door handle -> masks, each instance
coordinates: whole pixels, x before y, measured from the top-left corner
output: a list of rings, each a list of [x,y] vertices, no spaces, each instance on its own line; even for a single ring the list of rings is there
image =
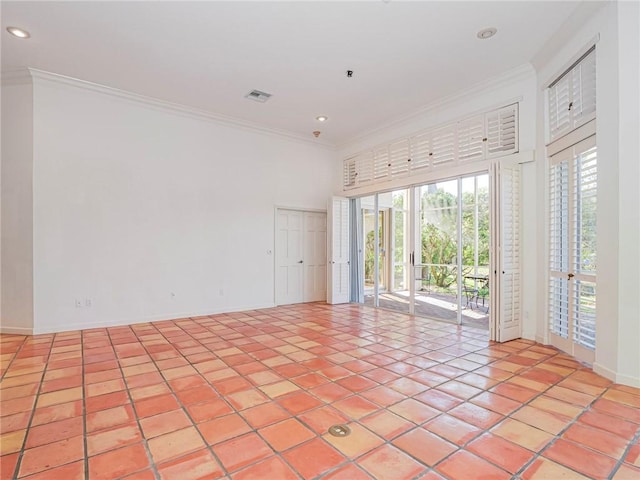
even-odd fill
[[[575,276],[573,273],[568,273],[568,278],[569,280]]]
[[[298,261],[299,264],[302,264],[303,262],[303,260]]]

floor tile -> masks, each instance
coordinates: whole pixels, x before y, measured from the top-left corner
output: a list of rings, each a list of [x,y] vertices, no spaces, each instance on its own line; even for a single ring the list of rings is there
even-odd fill
[[[84,443],[82,435],[52,443],[30,449],[24,451],[19,471],[19,476],[26,476],[46,470],[84,458]]]
[[[353,463],[349,463],[344,466],[339,468],[331,473],[327,475],[322,477],[322,480],[370,480],[374,477],[372,477],[359,468]]]
[[[77,461],[72,463],[57,467],[26,477],[29,480],[55,480],[59,479],[70,480],[85,480],[85,468],[84,461]]]
[[[209,445],[213,445],[243,434],[251,430],[250,426],[246,423],[240,415],[236,414],[231,414],[201,423],[197,427]]]
[[[322,436],[326,442],[330,444],[344,455],[350,458],[358,457],[368,452],[384,443],[384,440],[367,429],[356,423],[350,423],[346,425],[352,432],[346,437],[336,437],[328,433]]]
[[[589,478],[557,463],[543,457],[537,457],[532,463],[523,473],[522,476],[523,480],[549,480],[556,479],[579,480],[584,480]]]
[[[498,466],[503,469],[512,474],[517,472],[528,462],[532,459],[534,455],[531,451],[490,433],[486,433],[471,442],[467,447],[468,450]]]
[[[573,469],[585,475],[600,478],[606,478],[613,469],[616,463],[614,459],[585,448],[574,443],[560,439],[543,452],[544,457],[551,459],[558,463]]]
[[[91,479],[107,480],[124,476],[144,469],[148,467],[149,462],[145,448],[141,443],[114,450],[98,455],[89,458],[89,475]]]
[[[158,472],[162,480],[211,480],[223,477],[223,470],[214,457],[207,449],[203,449],[158,465]]]
[[[361,393],[360,395],[365,398],[383,407],[387,407],[396,403],[397,403],[406,398],[406,396],[400,393],[385,386],[380,386],[367,391]]]
[[[394,438],[410,429],[415,428],[415,424],[387,410],[381,410],[360,420],[360,422],[370,430],[387,440],[393,439]]]
[[[97,431],[111,428],[117,426],[133,422],[135,417],[131,405],[124,405],[86,414],[86,429],[87,433],[91,433]]]
[[[335,449],[319,437],[284,453],[283,456],[288,463],[305,479],[310,479],[315,477],[322,473],[330,470],[344,462],[347,459]]]
[[[375,478],[380,479],[404,479],[413,478],[422,472],[428,470],[425,466],[419,463],[400,450],[390,445],[385,444],[361,458],[358,463],[361,467]]]
[[[150,439],[155,437],[191,426],[191,422],[185,413],[182,409],[179,409],[140,419],[140,424],[145,438]]]
[[[250,433],[213,446],[213,450],[227,471],[233,472],[258,461],[273,455],[273,451],[269,447],[256,433]]]
[[[317,409],[306,412],[298,416],[302,421],[318,434],[323,435],[332,425],[345,423],[348,421],[347,417],[342,414],[333,408],[328,406],[317,408]]]
[[[464,400],[461,399],[439,390],[435,389],[431,389],[415,396],[414,398],[440,411],[445,412],[461,404]]]
[[[455,453],[436,467],[436,470],[452,480],[464,480],[472,478],[481,478],[484,480],[494,480],[510,479],[511,475],[495,466],[468,452],[464,451],[460,451]]]
[[[416,400],[409,398],[391,406],[387,409],[417,424],[420,424],[430,419],[435,417],[441,413],[440,411],[432,408]]]
[[[332,403],[332,407],[348,417],[356,420],[379,410],[379,406],[369,401],[358,395],[354,395]]]
[[[392,443],[397,447],[429,466],[433,466],[458,449],[458,446],[451,443],[423,428],[415,428],[415,429],[396,438]]]
[[[571,418],[560,415],[556,413],[549,412],[533,407],[526,405],[512,415],[510,417],[527,424],[554,435],[558,434],[564,429],[571,420]]]
[[[447,414],[444,414],[426,423],[423,427],[430,431],[460,446],[461,446],[480,434],[482,430],[472,425]]]
[[[87,452],[90,456],[127,445],[139,442],[143,439],[137,424],[131,423],[126,425],[120,426],[105,430],[103,430],[87,435],[86,441],[87,445]]]
[[[195,423],[199,423],[226,415],[233,412],[233,410],[223,398],[217,398],[210,401],[184,406]]]
[[[83,435],[83,420],[80,416],[71,418],[30,428],[24,448],[31,448],[80,435]],[[3,437],[2,448],[4,454],[6,443]]]
[[[277,422],[289,418],[291,415],[278,405],[273,403],[268,403],[260,405],[239,412],[242,417],[254,428],[260,428]]]
[[[482,429],[488,429],[504,418],[504,416],[487,409],[471,403],[464,403],[450,410],[448,414],[467,423]]]
[[[240,471],[233,475],[233,480],[263,480],[271,478],[281,480],[298,480],[298,476],[285,461],[278,457],[274,456],[266,460],[257,463]]]
[[[499,424],[491,430],[491,432],[523,447],[535,452],[539,451],[550,442],[554,439],[554,436],[548,433],[513,419],[507,419]]]
[[[625,464],[621,464],[616,472],[612,477],[612,480],[637,480],[640,476],[640,468]]]
[[[179,406],[175,397],[169,393],[164,395],[156,396],[138,401],[134,402],[134,406],[138,417],[142,418],[177,409]]]
[[[627,441],[618,436],[600,429],[589,427],[579,423],[574,423],[562,436],[562,438],[593,449],[599,452],[617,459],[621,458],[627,447]]]
[[[289,412],[293,414],[298,414],[315,408],[324,404],[324,402],[305,392],[297,392],[277,399],[277,403]]]
[[[275,451],[280,452],[290,448],[313,438],[315,434],[296,419],[291,418],[258,430],[258,432],[271,446]]]

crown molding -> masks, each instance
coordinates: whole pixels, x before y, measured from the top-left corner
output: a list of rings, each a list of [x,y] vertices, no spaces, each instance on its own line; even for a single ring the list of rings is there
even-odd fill
[[[535,70],[530,63],[525,63],[500,75],[476,84],[470,88],[438,99],[418,109],[411,113],[398,117],[375,128],[361,133],[338,145],[339,150],[345,149],[352,145],[365,140],[387,130],[407,123],[420,117],[426,116],[430,113],[464,101],[465,99],[472,98],[484,93],[502,88],[535,75]]]
[[[2,86],[21,85],[30,84],[32,80],[29,70],[26,68],[18,68],[14,69],[4,70],[0,73],[0,82]]]
[[[25,69],[31,77],[35,79],[73,87],[129,101],[171,113],[241,129],[247,131],[285,138],[291,140],[328,149],[335,150],[335,145],[315,139],[311,140],[303,136],[282,130],[265,127],[258,124],[233,117],[207,111],[119,89],[67,76],[32,68]]]

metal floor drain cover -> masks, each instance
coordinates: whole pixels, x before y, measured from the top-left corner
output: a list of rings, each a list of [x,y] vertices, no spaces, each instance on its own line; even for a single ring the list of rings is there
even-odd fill
[[[348,436],[351,432],[350,428],[346,425],[338,424],[339,425],[334,425],[329,428],[328,431],[331,435],[338,437],[343,437]]]

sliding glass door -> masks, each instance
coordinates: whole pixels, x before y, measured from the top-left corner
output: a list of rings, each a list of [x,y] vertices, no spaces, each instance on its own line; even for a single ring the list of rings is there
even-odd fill
[[[489,270],[489,205],[488,174],[479,174],[378,194],[361,199],[363,251],[361,257],[364,267],[364,294],[365,304],[442,320],[488,328],[488,315],[490,307]]]

